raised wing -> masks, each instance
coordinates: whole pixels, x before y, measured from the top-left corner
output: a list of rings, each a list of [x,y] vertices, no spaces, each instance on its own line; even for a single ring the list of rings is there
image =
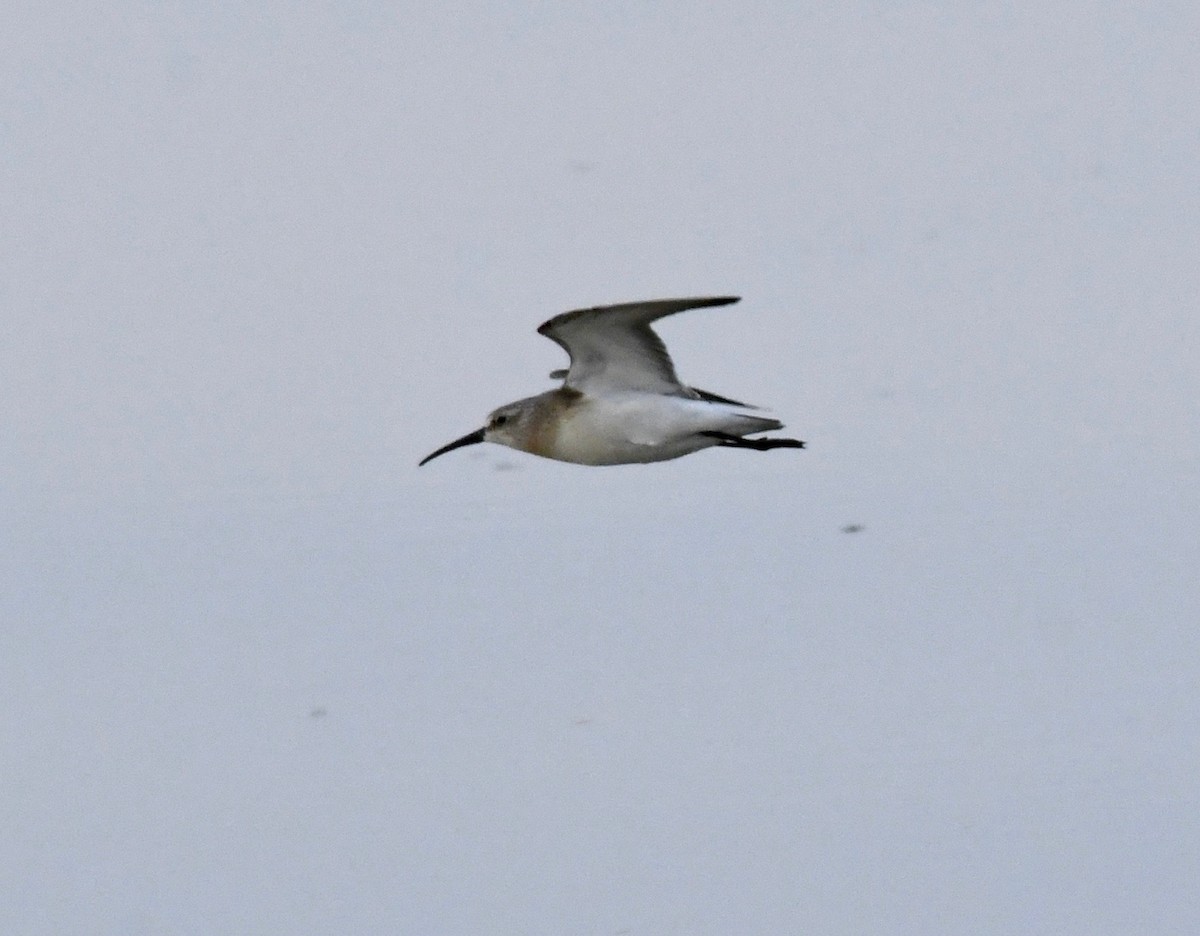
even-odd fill
[[[565,386],[584,392],[627,390],[667,394],[691,395],[691,391],[680,384],[664,344],[650,326],[657,319],[693,308],[727,305],[738,301],[739,297],[710,297],[660,300],[581,309],[560,314],[541,325],[537,332],[553,340],[566,350],[571,362],[565,378]]]

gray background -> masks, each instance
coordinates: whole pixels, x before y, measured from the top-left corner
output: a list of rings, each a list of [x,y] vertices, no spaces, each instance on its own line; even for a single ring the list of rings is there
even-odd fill
[[[10,3],[0,19],[0,788],[0,931],[17,934],[530,934],[1195,933],[1200,917],[1200,314],[1200,18],[1193,3],[461,4]],[[744,294],[740,306],[689,313],[661,325],[685,381],[771,407],[810,450],[763,454],[713,450],[666,464],[588,470],[481,445],[416,470],[421,455],[478,425],[493,406],[544,389],[564,356],[533,329],[552,313],[602,302],[705,293]]]

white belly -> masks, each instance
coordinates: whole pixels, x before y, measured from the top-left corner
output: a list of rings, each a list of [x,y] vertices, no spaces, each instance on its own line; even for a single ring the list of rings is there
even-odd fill
[[[704,431],[717,431],[738,435],[778,428],[780,423],[772,419],[747,414],[733,407],[679,397],[633,393],[601,398],[585,398],[565,412],[544,450],[538,453],[558,460],[590,465],[605,465],[654,462],[677,458],[716,444],[718,440],[698,434]]]

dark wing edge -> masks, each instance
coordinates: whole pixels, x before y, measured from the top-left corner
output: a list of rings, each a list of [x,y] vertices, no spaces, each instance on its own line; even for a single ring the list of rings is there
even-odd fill
[[[760,407],[735,400],[690,386],[689,390],[699,399],[706,402],[731,405],[747,409],[760,409]]]
[[[591,307],[568,311],[555,316],[541,324],[537,329],[538,333],[557,341],[550,332],[556,327],[581,316],[604,311],[618,312],[641,307],[662,306],[664,310],[653,317],[649,321],[691,309],[729,305],[740,301],[741,296],[719,296],[684,299],[649,300]]]

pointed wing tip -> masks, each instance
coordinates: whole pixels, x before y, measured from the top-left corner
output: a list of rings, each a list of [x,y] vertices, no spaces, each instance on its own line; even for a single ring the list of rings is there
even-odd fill
[[[713,297],[699,297],[687,299],[650,300],[578,309],[558,314],[542,323],[537,329],[538,334],[551,338],[550,332],[557,326],[585,315],[615,309],[637,306],[657,304],[685,304],[682,309],[676,310],[723,306],[739,302],[741,296],[717,296]]]

